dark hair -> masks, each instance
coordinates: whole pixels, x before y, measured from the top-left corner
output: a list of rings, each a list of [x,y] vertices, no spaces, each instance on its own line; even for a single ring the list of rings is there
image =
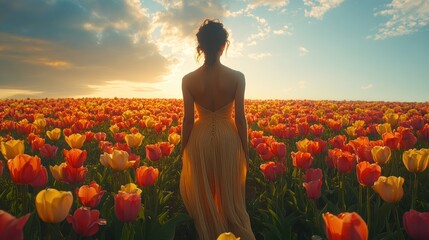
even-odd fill
[[[225,45],[228,49],[229,43],[228,37],[229,35],[223,25],[218,19],[209,20],[211,19],[205,19],[200,26],[196,35],[197,37],[198,45],[196,49],[197,51],[197,59],[204,53],[205,60],[203,64],[210,65],[216,62],[218,52],[220,51],[221,47]]]

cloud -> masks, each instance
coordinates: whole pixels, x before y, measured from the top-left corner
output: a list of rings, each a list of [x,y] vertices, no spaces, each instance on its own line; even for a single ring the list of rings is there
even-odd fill
[[[293,29],[289,26],[291,25],[284,25],[281,29],[273,30],[273,34],[278,35],[287,35],[289,36],[293,35],[291,31]]]
[[[362,88],[361,89],[365,90],[369,89],[373,87],[373,84],[369,84],[365,86],[360,87]]]
[[[280,8],[284,7],[289,4],[289,0],[253,0],[248,4],[249,8],[253,9],[259,7],[263,7],[261,6],[267,7],[271,9]]]
[[[313,17],[317,19],[322,19],[323,15],[331,9],[336,7],[340,5],[343,1],[344,0],[303,0],[304,4],[305,5],[311,7],[310,11],[306,9],[304,11],[306,17]]]
[[[23,3],[23,1],[1,1],[0,6],[0,15],[2,19],[0,30],[0,88],[28,90],[43,93],[43,97],[71,97],[82,94],[88,94],[93,90],[87,85],[98,84],[119,79],[124,79],[131,82],[142,82],[153,83],[163,81],[163,76],[169,72],[170,62],[160,54],[156,45],[147,41],[149,35],[150,23],[147,12],[138,1],[125,0],[121,1],[107,0],[105,1],[31,1]]]
[[[270,53],[252,53],[248,55],[248,57],[255,60],[259,60],[264,58],[272,56],[272,54]]]
[[[28,90],[20,89],[0,89],[0,99],[9,98],[17,98],[17,96],[26,96],[39,95],[43,93],[44,92]]]
[[[393,0],[391,3],[387,4],[385,8],[375,13],[375,16],[384,16],[390,19],[378,28],[377,33],[368,37],[377,40],[381,40],[392,37],[401,36],[413,33],[417,31],[425,26],[429,24],[429,1],[425,0]]]
[[[302,81],[298,81],[298,87],[299,89],[303,89],[306,88],[307,84],[306,86],[306,81],[300,80]]]
[[[298,51],[300,56],[304,56],[308,54],[309,52],[309,50],[304,47],[303,48],[302,46],[298,48]]]

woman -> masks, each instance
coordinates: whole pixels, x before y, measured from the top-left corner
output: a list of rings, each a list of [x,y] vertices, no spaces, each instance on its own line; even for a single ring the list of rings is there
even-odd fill
[[[200,240],[215,240],[222,232],[231,232],[243,240],[251,240],[255,238],[252,232],[249,218],[245,206],[245,183],[249,156],[247,138],[247,125],[244,110],[245,79],[243,74],[220,64],[220,58],[225,48],[229,44],[227,32],[219,21],[205,20],[200,27],[197,36],[198,43],[197,50],[198,56],[204,54],[204,64],[199,68],[185,76],[182,81],[182,87],[184,103],[184,115],[182,127],[182,156],[183,162],[180,183],[180,191],[187,211],[194,221]],[[198,114],[198,118],[194,123],[194,103]],[[233,119],[232,115],[233,109],[235,112]]]

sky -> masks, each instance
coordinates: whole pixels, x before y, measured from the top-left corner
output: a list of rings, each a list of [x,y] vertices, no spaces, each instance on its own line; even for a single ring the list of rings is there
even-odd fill
[[[429,0],[204,0],[0,0],[0,99],[9,98],[117,97],[136,98],[182,98],[181,81],[185,74],[199,67],[203,61],[196,62],[195,53],[197,28],[205,18],[221,20],[230,35],[230,46],[221,59],[222,63],[245,74],[246,80],[246,98],[253,99],[363,100],[370,101],[393,101],[422,102],[429,101]]]

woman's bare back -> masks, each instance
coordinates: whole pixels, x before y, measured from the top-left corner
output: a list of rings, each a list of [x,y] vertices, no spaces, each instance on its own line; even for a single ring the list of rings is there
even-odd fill
[[[229,68],[220,64],[207,68],[203,66],[185,76],[184,81],[185,86],[188,90],[197,104],[211,111],[215,111],[225,106],[234,100],[236,96],[237,88],[239,81],[244,81],[244,76],[242,73]]]

